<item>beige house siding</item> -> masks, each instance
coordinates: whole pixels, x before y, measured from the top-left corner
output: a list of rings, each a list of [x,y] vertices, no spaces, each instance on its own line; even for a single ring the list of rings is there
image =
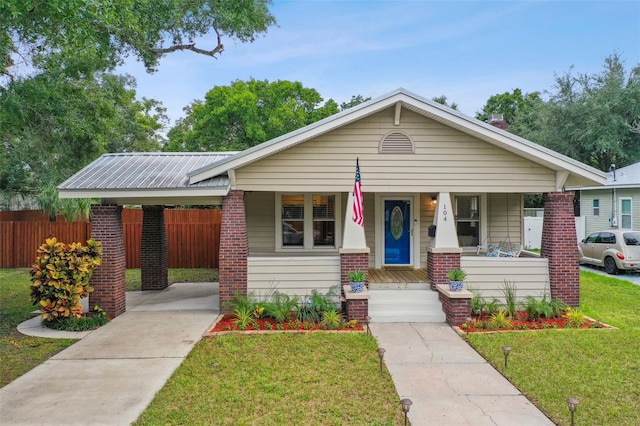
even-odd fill
[[[483,297],[489,301],[496,297],[504,303],[504,296],[502,290],[505,281],[517,284],[516,298],[521,300],[530,295],[539,298],[544,294],[549,294],[548,258],[493,258],[481,256],[461,256],[461,267],[467,274],[464,285],[465,289],[477,291]]]
[[[523,215],[524,203],[522,194],[488,194],[487,199],[487,231],[486,241],[480,245],[497,244],[505,241],[513,244],[523,244]]]
[[[617,228],[611,226],[609,220],[613,210],[612,188],[598,190],[582,190],[580,196],[580,214],[585,217],[586,223],[585,227],[587,235],[598,231]],[[619,227],[621,222],[620,217],[620,198],[632,198],[632,226],[634,230],[640,229],[640,189],[632,188],[627,189],[616,189],[615,213],[617,222]],[[599,216],[593,216],[593,200],[598,198],[600,210]]]
[[[256,297],[263,298],[275,290],[292,295],[303,297],[311,294],[312,289],[318,289],[321,293],[325,293],[333,286],[338,286],[340,282],[340,259],[339,255],[331,256],[265,257],[249,257],[247,274],[248,284],[248,291],[253,293]]]
[[[428,229],[433,223],[436,208],[436,204],[432,202],[432,195],[437,198],[437,194],[421,194],[420,199],[420,258],[419,262],[420,268],[426,269],[427,265],[427,247],[429,247],[431,242],[431,237],[428,236]]]
[[[365,192],[393,193],[470,192],[537,192],[555,190],[556,176],[554,171],[408,110],[403,109],[399,126],[394,126],[394,108],[390,108],[240,168],[236,172],[236,185],[238,189],[262,191],[292,191],[311,192],[320,189],[326,192],[345,192],[352,188],[356,156],[360,158],[363,188]],[[416,152],[409,154],[378,153],[380,140],[391,131],[405,132],[414,142]]]
[[[249,243],[249,255],[264,254],[271,254],[275,252],[275,193],[271,192],[249,192],[245,194],[245,203],[247,227]]]

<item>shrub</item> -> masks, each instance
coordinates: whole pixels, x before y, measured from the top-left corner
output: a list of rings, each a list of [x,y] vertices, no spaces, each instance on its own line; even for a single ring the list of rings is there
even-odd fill
[[[574,309],[569,306],[563,316],[567,321],[567,327],[576,328],[580,327],[587,322],[585,315],[578,309]]]
[[[46,327],[58,330],[71,331],[84,331],[96,329],[109,322],[109,318],[103,310],[96,305],[94,308],[94,315],[85,315],[78,317],[59,318],[55,321],[50,321],[43,323]]]
[[[323,329],[327,329],[332,330],[340,328],[343,322],[343,318],[341,314],[337,311],[328,311],[324,312],[322,320],[320,324]]]
[[[508,312],[504,311],[499,311],[492,314],[488,322],[492,328],[499,328],[510,329],[514,326],[512,320],[508,316]]]
[[[315,289],[312,290],[311,296],[305,298],[298,307],[297,314],[298,319],[302,321],[310,321],[321,322],[324,312],[334,311],[338,310],[338,303],[337,286],[333,286],[324,294],[322,294]]]
[[[89,281],[94,270],[101,262],[102,249],[101,243],[90,239],[85,247],[79,243],[66,244],[58,242],[56,238],[49,238],[39,247],[36,260],[31,269],[31,290],[30,294],[31,302],[39,307],[43,321],[55,321],[59,319],[72,317],[79,318],[83,313],[81,299],[88,296],[93,290],[89,285]]]
[[[265,305],[265,310],[268,316],[273,317],[278,322],[284,322],[296,314],[295,311],[298,305],[299,300],[297,296],[292,297],[285,293],[274,291],[269,300]]]
[[[515,316],[517,310],[516,293],[517,287],[515,283],[504,280],[502,288],[502,292],[505,298],[505,308],[509,317],[513,319]]]

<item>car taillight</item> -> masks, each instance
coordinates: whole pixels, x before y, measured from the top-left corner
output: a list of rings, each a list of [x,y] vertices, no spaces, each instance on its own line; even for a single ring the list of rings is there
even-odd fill
[[[623,260],[625,259],[625,257],[623,253],[619,252],[617,252],[616,255],[618,259]]]

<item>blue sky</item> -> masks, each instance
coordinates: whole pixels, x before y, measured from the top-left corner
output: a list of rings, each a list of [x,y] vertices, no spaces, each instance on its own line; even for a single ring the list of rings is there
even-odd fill
[[[617,51],[625,61],[627,70],[640,63],[640,1],[408,1],[372,0],[366,1],[276,0],[270,9],[280,24],[250,45],[224,40],[225,50],[218,60],[188,52],[175,53],[163,58],[156,74],[146,74],[141,64],[131,61],[119,69],[136,77],[138,95],[162,101],[172,121],[183,116],[182,108],[196,99],[203,99],[207,91],[217,85],[226,85],[235,80],[259,79],[300,81],[305,87],[315,89],[326,99],[332,98],[340,103],[358,94],[374,98],[401,87],[428,98],[443,95],[457,104],[463,113],[472,116],[483,107],[489,97],[519,88],[526,93],[553,89],[554,74],[565,74],[573,64],[577,73],[591,74],[600,71],[606,57]],[[205,39],[197,45],[212,48],[214,44]]]

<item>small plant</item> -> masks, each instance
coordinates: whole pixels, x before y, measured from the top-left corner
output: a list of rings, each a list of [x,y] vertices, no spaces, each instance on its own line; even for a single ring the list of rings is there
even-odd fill
[[[305,298],[304,302],[301,302],[297,309],[297,318],[302,321],[309,321],[320,322],[324,312],[338,310],[338,302],[337,286],[333,286],[324,294],[322,294],[315,289],[312,290],[311,296]]]
[[[588,321],[585,316],[581,310],[568,307],[563,317],[567,320],[567,327],[574,328],[579,328]]]
[[[356,328],[358,325],[358,320],[356,319],[352,319],[351,321],[350,319],[346,325],[347,328]]]
[[[39,248],[37,252],[38,256],[31,270],[31,302],[39,307],[41,314],[42,320],[46,322],[71,317],[80,318],[83,314],[81,299],[87,297],[94,289],[88,284],[95,268],[101,264],[102,243],[89,239],[85,247],[79,243],[66,244],[58,242],[56,238],[49,238]]]
[[[493,328],[509,329],[513,328],[513,322],[509,317],[507,311],[502,310],[492,314],[489,320],[489,325]]]
[[[366,278],[366,276],[364,272],[360,270],[355,270],[348,273],[347,277],[350,282],[364,282]]]
[[[343,322],[343,318],[341,314],[337,311],[329,311],[324,313],[320,326],[324,329],[334,330],[340,328]]]
[[[254,324],[255,320],[254,321],[253,310],[249,304],[245,306],[241,306],[235,309],[233,313],[234,317],[232,321],[240,330],[245,330]]]
[[[491,316],[498,312],[500,309],[501,304],[499,300],[495,298],[490,301],[491,302],[486,302],[484,306],[484,311],[486,315]]]
[[[109,319],[105,312],[97,304],[94,308],[94,313],[91,315],[85,315],[78,317],[73,317],[61,318],[55,321],[47,321],[43,323],[46,327],[58,330],[70,331],[74,332],[92,330],[99,328],[99,327],[108,323]]]
[[[455,269],[452,269],[447,272],[447,276],[450,281],[457,281],[462,282],[466,278],[466,274],[463,270],[458,268],[453,268]]]
[[[502,292],[505,298],[505,308],[508,315],[512,320],[513,318],[514,320],[518,305],[516,301],[516,287],[515,283],[504,280],[502,288]]]
[[[292,316],[296,315],[296,310],[299,300],[297,296],[292,297],[285,293],[275,291],[271,296],[269,301],[265,303],[265,310],[268,316],[273,317],[278,322],[283,322],[289,320]]]

